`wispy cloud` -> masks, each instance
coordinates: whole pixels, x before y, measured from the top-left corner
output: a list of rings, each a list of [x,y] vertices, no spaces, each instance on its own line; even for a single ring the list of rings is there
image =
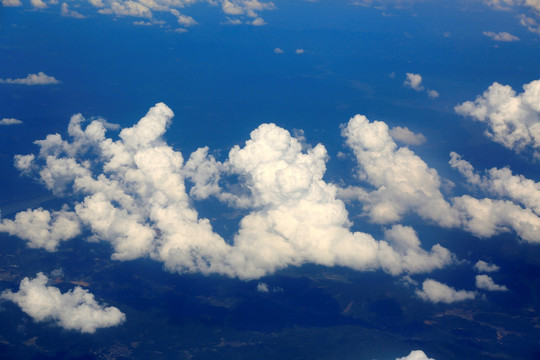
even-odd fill
[[[55,77],[47,75],[41,71],[36,74],[30,74],[25,78],[19,78],[13,79],[9,78],[5,79],[0,79],[0,83],[9,84],[32,85],[42,85],[59,84],[60,82]]]

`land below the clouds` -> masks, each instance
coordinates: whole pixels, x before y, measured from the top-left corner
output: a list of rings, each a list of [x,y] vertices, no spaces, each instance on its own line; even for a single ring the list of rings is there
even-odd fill
[[[15,289],[24,276],[34,277],[37,272],[62,269],[64,276],[53,284],[65,293],[76,285],[88,287],[100,303],[118,307],[127,315],[127,321],[121,326],[100,330],[91,335],[66,331],[50,323],[35,323],[12,303],[2,303],[0,314],[0,353],[4,359],[121,359],[125,358],[180,359],[256,359],[275,358],[351,359],[355,358],[392,359],[408,354],[412,349],[422,349],[431,357],[438,359],[487,359],[510,358],[535,359],[540,353],[540,317],[535,307],[539,300],[537,282],[530,279],[511,287],[513,293],[491,294],[477,300],[447,305],[435,305],[423,302],[414,295],[414,287],[398,282],[403,281],[379,272],[357,272],[342,268],[328,268],[310,265],[286,269],[260,280],[244,281],[215,276],[169,274],[159,264],[148,259],[125,262],[111,261],[108,245],[77,240],[65,244],[54,254],[26,248],[20,240],[3,235],[0,242],[0,289]],[[258,282],[265,282],[269,292],[257,291]],[[529,265],[527,271],[539,271]]]

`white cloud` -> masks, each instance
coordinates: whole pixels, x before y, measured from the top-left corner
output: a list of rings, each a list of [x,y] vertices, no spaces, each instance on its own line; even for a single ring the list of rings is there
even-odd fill
[[[490,276],[486,275],[477,275],[475,279],[476,281],[476,287],[479,289],[490,291],[508,291],[507,287],[503,285],[499,285],[495,284],[493,280]]]
[[[376,121],[370,122],[364,115],[355,115],[342,130],[342,134],[346,139],[347,145],[353,150],[359,165],[358,174],[360,179],[366,181],[376,189],[370,192],[360,188],[356,188],[358,199],[363,202],[364,210],[373,222],[380,223],[390,223],[398,221],[408,212],[413,212],[426,219],[445,227],[459,226],[459,218],[456,212],[444,198],[440,190],[441,182],[436,170],[429,168],[425,162],[406,147],[398,148],[390,136],[388,127],[384,122]]]
[[[57,84],[61,82],[51,76],[49,76],[42,72],[38,72],[38,74],[29,74],[26,78],[10,79],[12,78],[4,79],[0,79],[0,83],[11,84],[34,85],[42,85]]]
[[[498,10],[505,10],[503,11],[509,10],[513,7],[528,7],[538,12],[540,11],[540,1],[536,0],[485,0],[484,2],[488,5],[493,7]]]
[[[57,211],[50,212],[41,208],[33,210],[29,209],[25,211],[17,213],[14,220],[4,219],[0,221],[0,232],[5,232],[28,241],[27,245],[32,248],[43,248],[49,251],[55,251],[61,241],[67,240],[79,235],[81,231],[79,222],[74,213],[64,209]]]
[[[97,329],[109,327],[118,325],[125,321],[125,315],[115,307],[103,307],[96,302],[93,294],[78,286],[66,293],[61,293],[59,289],[53,286],[47,286],[48,278],[42,273],[38,273],[35,279],[24,278],[20,284],[19,291],[14,293],[9,290],[3,292],[0,297],[15,303],[36,322],[51,321],[65,329],[78,331],[84,333],[94,333]]]
[[[177,10],[175,9],[171,9],[170,12],[176,17],[179,24],[183,26],[189,27],[190,26],[196,25],[197,23],[191,16],[187,16],[183,14],[182,14]]]
[[[484,175],[478,174],[470,163],[464,160],[456,152],[450,152],[451,158],[450,165],[458,170],[466,179],[471,184],[492,195],[509,199],[533,211],[536,215],[540,215],[540,182],[536,182],[521,175],[514,175],[509,168],[503,168],[501,169],[495,168],[485,171]]]
[[[444,284],[431,279],[428,279],[423,282],[422,286],[422,290],[417,290],[416,292],[419,297],[426,301],[434,303],[440,303],[440,302],[448,304],[461,301],[467,300],[471,300],[475,298],[475,292],[462,290],[456,291],[455,289]]]
[[[476,270],[479,272],[488,272],[486,273],[497,272],[500,268],[500,267],[494,264],[491,264],[486,262],[482,260],[479,260],[474,266],[475,270]]]
[[[262,17],[258,17],[251,21],[251,25],[258,26],[262,26],[267,24]]]
[[[269,291],[268,285],[265,283],[263,282],[259,282],[257,286],[257,291],[265,293],[268,293]]]
[[[404,81],[404,85],[413,89],[417,91],[421,91],[425,88],[422,85],[422,76],[419,74],[410,73],[406,73],[406,80]]]
[[[395,359],[398,360],[436,360],[428,357],[423,351],[419,350],[414,350],[407,356]]]
[[[523,14],[520,17],[520,22],[522,26],[526,27],[529,31],[533,33],[540,34],[540,26],[536,20]]]
[[[298,48],[300,49],[296,49],[295,52],[297,54],[302,54],[306,51],[304,49]]]
[[[22,2],[19,0],[1,0],[2,6],[9,7],[17,7],[22,6]]]
[[[3,126],[10,125],[15,125],[24,123],[20,120],[13,118],[2,118],[4,119],[0,120],[0,125],[5,125]]]
[[[283,50],[279,48],[275,48],[273,51],[275,52],[273,53],[280,54],[284,53],[284,52]]]
[[[35,8],[37,8],[42,9],[47,7],[47,4],[41,0],[30,0],[31,5]]]
[[[439,97],[440,96],[438,92],[435,90],[430,90],[432,89],[428,90],[427,89],[428,97],[434,99]]]
[[[72,10],[69,9],[68,4],[64,2],[61,6],[61,15],[67,17],[77,18],[81,19],[86,17],[76,11]]]
[[[426,139],[424,135],[420,133],[417,134],[411,131],[406,127],[401,127],[397,126],[389,130],[389,133],[393,139],[402,143],[406,145],[420,145],[424,143]]]
[[[527,148],[536,149],[540,147],[540,79],[523,86],[524,91],[518,95],[510,86],[504,86],[495,82],[481,95],[477,97],[475,101],[468,101],[456,106],[455,111],[461,115],[468,116],[487,125],[486,135],[498,143],[509,149],[519,152]]]
[[[497,33],[489,31],[484,31],[483,34],[484,35],[496,41],[505,42],[519,41],[519,38],[513,35],[506,32],[501,32]]]
[[[386,231],[386,241],[377,241],[369,234],[349,231],[351,225],[344,203],[336,197],[338,187],[323,180],[327,158],[326,149],[320,144],[314,147],[304,145],[287,131],[272,124],[263,124],[253,131],[243,147],[235,146],[224,163],[217,162],[204,147],[193,153],[185,165],[182,155],[166,144],[162,137],[174,113],[163,103],[155,105],[134,127],[122,129],[116,142],[105,136],[106,125],[101,119],[94,120],[83,129],[80,125],[86,120],[79,114],[73,116],[68,127],[71,142],[56,134],[36,142],[40,149],[38,158],[30,155],[16,157],[16,166],[24,172],[33,173],[55,194],[75,193],[84,199],[74,204],[72,211],[65,209],[58,215],[41,209],[19,213],[14,220],[3,220],[3,230],[30,240],[30,244],[54,250],[60,241],[78,234],[80,222],[92,235],[89,239],[111,242],[114,260],[126,260],[147,256],[164,263],[168,271],[218,273],[245,279],[256,278],[288,266],[312,263],[329,266],[340,265],[359,270],[382,269],[392,274],[427,272],[443,267],[453,261],[452,253],[437,244],[429,251],[423,250],[413,228],[396,225]],[[210,196],[250,212],[240,221],[239,230],[230,243],[214,232],[209,221],[199,217],[192,204],[193,199],[204,199]],[[71,220],[72,232],[62,232],[55,218]],[[188,196],[184,182],[186,177],[194,183]],[[51,237],[50,245],[34,233]]]
[[[520,0],[485,0],[484,3],[495,8],[495,9],[502,10],[508,10],[513,6],[517,5]]]
[[[464,229],[479,237],[490,237],[502,233],[507,232],[513,229],[521,239],[531,243],[540,243],[540,218],[529,209],[525,209],[517,205],[510,201],[487,199],[489,198],[477,199],[465,195],[458,198],[454,198],[454,206],[459,211]]]

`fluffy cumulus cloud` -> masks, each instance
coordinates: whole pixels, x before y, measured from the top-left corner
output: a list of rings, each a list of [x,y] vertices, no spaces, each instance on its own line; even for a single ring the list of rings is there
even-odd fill
[[[38,72],[38,74],[30,74],[25,78],[18,78],[14,79],[10,78],[4,79],[0,79],[0,83],[9,84],[32,85],[45,85],[56,84],[61,83],[57,79],[42,72]]]
[[[462,301],[467,300],[471,300],[475,298],[475,292],[463,290],[457,290],[444,284],[431,279],[428,279],[423,282],[421,291],[419,288],[416,292],[419,297],[426,301],[434,303],[444,303],[448,304]]]
[[[174,150],[161,139],[174,114],[167,106],[161,103],[154,106],[135,126],[121,130],[117,141],[104,136],[110,124],[96,118],[83,129],[84,118],[80,115],[73,115],[68,128],[69,142],[56,133],[36,142],[40,147],[39,155],[20,155],[15,158],[16,167],[25,174],[37,176],[48,189],[59,195],[74,194],[75,204],[56,213],[40,209],[18,213],[14,220],[4,219],[1,230],[28,240],[30,246],[54,250],[60,242],[78,235],[82,228],[89,229],[90,240],[110,242],[114,251],[112,257],[120,261],[146,256],[162,262],[169,271],[215,273],[247,279],[259,277],[290,265],[300,265],[307,262],[329,266],[340,265],[360,270],[381,269],[392,274],[428,272],[445,266],[453,261],[452,253],[437,244],[429,251],[423,249],[415,232],[411,227],[395,225],[385,231],[385,240],[376,241],[370,234],[352,231],[345,204],[337,197],[338,187],[322,180],[326,170],[327,152],[321,144],[303,150],[303,145],[287,131],[273,124],[263,124],[253,131],[245,145],[232,148],[226,161],[221,162],[210,156],[206,147],[193,152],[186,163],[181,153]],[[226,241],[213,230],[210,221],[200,217],[192,205],[193,200],[209,198],[214,197],[232,207],[247,210],[247,215],[240,220],[239,229],[233,239]],[[188,195],[186,189],[186,179],[193,183]]]
[[[84,333],[94,333],[97,329],[109,327],[118,325],[125,321],[125,315],[118,309],[114,307],[104,307],[97,303],[93,294],[78,286],[66,293],[61,293],[59,289],[53,286],[47,286],[48,279],[43,273],[38,273],[37,277],[33,279],[25,278],[21,281],[19,289],[16,293],[9,290],[3,292],[0,297],[15,303],[36,322],[51,321],[65,329],[78,331]]]
[[[20,120],[13,118],[2,118],[4,119],[0,120],[0,125],[5,125],[3,126],[10,125],[15,125],[24,123]]]
[[[367,191],[362,188],[350,188],[341,194],[357,197],[364,205],[364,210],[372,221],[378,223],[390,223],[398,221],[408,212],[413,212],[426,219],[445,227],[459,226],[459,215],[444,198],[440,190],[441,181],[436,170],[428,167],[423,160],[406,147],[399,148],[391,137],[388,127],[384,122],[376,121],[369,121],[364,115],[355,115],[343,129],[342,133],[346,140],[347,145],[352,149],[358,162],[358,177],[371,185],[375,190]]]
[[[404,85],[411,88],[416,91],[422,91],[424,88],[422,84],[422,76],[419,74],[410,73],[406,73],[406,80],[404,81]]]
[[[519,41],[519,38],[513,35],[506,32],[501,32],[497,33],[489,31],[484,31],[483,34],[484,35],[496,41],[506,42]]]
[[[500,270],[500,267],[494,264],[491,264],[486,262],[482,260],[480,260],[474,265],[474,269],[479,272],[487,273],[496,272]]]
[[[514,229],[522,239],[532,243],[540,243],[540,184],[521,175],[514,175],[510,169],[506,168],[501,169],[493,168],[480,175],[470,163],[464,160],[457,153],[451,152],[450,165],[458,170],[465,178],[467,182],[488,194],[503,199],[476,199],[466,195],[455,199],[455,206],[460,210],[465,228],[478,236],[487,237],[506,231],[510,228]]]
[[[463,159],[459,154],[452,152],[451,155],[450,165],[455,168],[464,176],[468,183],[479,188],[490,195],[509,199],[523,206],[532,210],[536,215],[540,215],[540,182],[536,182],[521,175],[516,175],[508,168],[492,168],[486,171],[482,174],[478,173],[470,163]]]
[[[72,238],[80,234],[81,230],[79,220],[74,213],[65,209],[58,211],[50,211],[39,208],[33,210],[29,209],[25,211],[17,213],[14,220],[6,219],[0,220],[0,232],[5,232],[11,235],[16,236],[27,241],[28,246],[32,248],[43,248],[49,251],[55,251],[61,242]]]
[[[253,132],[244,147],[237,146],[232,149],[226,162],[221,164],[207,154],[207,149],[201,149],[192,155],[186,165],[188,176],[195,184],[191,191],[193,196],[199,198],[214,196],[234,207],[254,209],[240,221],[240,228],[234,240],[234,244],[226,259],[244,278],[254,273],[259,276],[285,266],[310,262],[329,266],[340,265],[360,270],[382,268],[391,273],[430,271],[450,263],[453,259],[446,249],[436,246],[429,252],[422,250],[413,230],[405,227],[397,229],[388,236],[391,241],[375,241],[369,234],[349,231],[350,223],[343,201],[337,199],[337,187],[322,180],[326,167],[326,149],[320,144],[303,152],[301,143],[287,131],[272,124],[263,124]],[[244,193],[238,194],[227,189],[234,189],[222,177],[233,175],[242,178]],[[417,256],[417,262],[410,260]],[[391,242],[400,246],[390,246]]]
[[[477,275],[475,279],[476,279],[476,287],[479,289],[490,291],[508,291],[507,287],[503,285],[502,286],[495,283],[491,277],[487,275],[483,274],[481,275]]]
[[[418,134],[413,132],[406,127],[397,127],[393,128],[389,130],[391,137],[395,140],[406,145],[419,145],[423,144],[426,140],[425,136],[419,132]]]
[[[428,357],[423,351],[419,350],[414,350],[408,355],[404,357],[398,358],[395,360],[436,360],[432,358],[428,358]]]
[[[528,148],[534,150],[536,156],[540,156],[538,150],[540,146],[540,79],[523,86],[524,91],[518,94],[510,87],[495,82],[482,94],[473,101],[468,101],[456,106],[455,111],[460,114],[486,124],[487,128],[485,134],[494,141],[509,149],[520,152]]]

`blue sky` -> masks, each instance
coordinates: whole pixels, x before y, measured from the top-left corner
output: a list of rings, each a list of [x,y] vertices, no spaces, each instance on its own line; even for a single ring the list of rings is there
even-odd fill
[[[91,286],[58,288],[52,280],[91,282],[95,277],[76,272],[64,261],[75,245],[91,248],[103,243],[114,267],[148,260],[162,267],[162,276],[188,277],[201,274],[217,281],[212,286],[230,286],[230,279],[248,285],[254,294],[277,297],[286,292],[276,279],[289,276],[313,279],[319,272],[348,270],[348,277],[382,275],[399,309],[426,306],[425,324],[435,324],[429,316],[513,305],[505,314],[520,317],[525,324],[509,330],[527,332],[536,315],[523,315],[522,308],[536,308],[540,299],[534,290],[535,277],[523,269],[536,269],[540,228],[540,190],[538,170],[540,140],[539,5],[533,1],[458,1],[448,5],[433,1],[88,1],[55,2],[2,0],[0,19],[0,161],[0,230],[7,255],[12,243],[29,256],[45,256],[38,270],[21,260],[16,274],[2,283],[4,306],[19,306],[21,318],[88,336],[131,326],[129,306]],[[408,339],[409,349],[370,355],[395,359],[458,358],[459,353],[443,346],[430,348],[425,336],[419,345]],[[340,304],[343,316],[365,320],[363,312],[349,305],[361,302],[351,294],[350,303]],[[533,358],[539,344],[522,340],[528,352],[523,358]],[[516,357],[516,344],[509,340],[504,354]],[[3,328],[7,340],[16,330]],[[328,292],[338,303],[340,294]],[[517,300],[529,295],[526,305]]]

